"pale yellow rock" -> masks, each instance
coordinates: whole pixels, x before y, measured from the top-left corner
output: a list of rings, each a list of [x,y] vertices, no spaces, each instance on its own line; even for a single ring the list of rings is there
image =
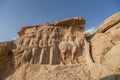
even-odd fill
[[[114,44],[115,43],[117,42],[115,41],[120,41],[120,23],[117,24],[105,32],[105,35],[110,36],[108,37],[112,37],[111,38]]]
[[[111,70],[109,67],[110,66],[106,66],[98,64],[91,64],[90,67],[90,76],[92,79],[90,80],[104,80],[104,77],[112,75],[112,77],[110,77],[106,80],[115,80],[115,78],[116,78],[114,74],[116,74],[116,72]]]
[[[96,34],[95,34],[91,40],[91,43],[92,55],[93,58],[96,63],[102,63],[103,56],[113,47],[113,43],[112,45],[111,40],[109,37],[102,33],[98,33]]]
[[[7,75],[14,72],[14,68],[13,55],[12,51],[9,49],[13,47],[11,46],[12,42],[3,42],[5,43],[1,43],[0,46],[0,80],[4,80],[7,79],[5,78],[9,76]]]
[[[70,65],[72,66],[68,65],[64,66],[56,65],[52,66],[48,65],[43,65],[33,64],[35,65],[31,64],[33,65],[29,64],[24,64],[26,65],[23,65],[19,68],[16,70],[14,74],[9,76],[6,80],[104,80],[104,77],[112,75],[113,76],[107,79],[110,80],[114,80],[117,78],[115,77],[117,76],[113,75],[117,73],[108,67],[110,66],[106,66],[95,64],[91,64],[88,68],[88,65]]]
[[[100,26],[94,34],[86,33],[84,33],[85,25],[85,21],[82,17],[78,16],[73,18],[68,18],[63,20],[51,22],[45,24],[39,25],[27,26],[23,28],[18,33],[20,37],[12,42],[6,42],[0,43],[0,80],[120,80],[119,74],[120,74],[120,42],[120,11],[112,16],[106,19]]]
[[[120,22],[120,12],[119,12],[117,13],[116,13],[104,20],[103,23],[99,26],[95,32],[95,33],[104,32],[106,31]]]
[[[103,63],[109,65],[111,65],[113,67],[120,67],[120,45],[115,45],[109,52],[108,51],[104,57],[104,59]]]

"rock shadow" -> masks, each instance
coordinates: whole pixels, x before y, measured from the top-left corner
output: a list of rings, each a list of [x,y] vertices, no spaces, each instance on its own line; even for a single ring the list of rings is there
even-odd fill
[[[100,79],[101,80],[120,80],[120,74],[112,74],[114,75],[107,76]]]

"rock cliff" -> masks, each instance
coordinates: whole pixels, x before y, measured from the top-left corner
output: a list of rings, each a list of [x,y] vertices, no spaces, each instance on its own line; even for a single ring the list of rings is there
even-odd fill
[[[120,62],[119,64],[120,58],[120,12],[119,12],[115,14],[114,14],[105,20],[96,30],[93,34],[88,33],[84,33],[85,25],[85,20],[83,17],[79,16],[58,21],[51,22],[44,24],[39,25],[27,26],[24,27],[18,32],[19,38],[13,41],[0,43],[0,80],[120,80]]]

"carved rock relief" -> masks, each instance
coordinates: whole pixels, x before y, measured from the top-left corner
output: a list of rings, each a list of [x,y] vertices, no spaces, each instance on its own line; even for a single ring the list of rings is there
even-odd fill
[[[87,56],[92,62],[92,59],[90,55],[91,54],[84,51],[87,49],[89,51],[89,47],[88,49],[85,47],[88,42],[87,42],[83,32],[84,30],[84,26],[85,22],[84,19],[80,18],[81,21],[79,21],[78,17],[74,18],[73,20],[73,18],[64,20],[58,22],[50,23],[44,25],[40,25],[29,27],[24,27],[22,31],[18,33],[20,36],[20,37],[17,41],[17,45],[16,43],[17,48],[22,56],[26,55],[24,54],[28,54],[32,56],[29,56],[30,60],[28,62],[32,64],[48,64],[52,65],[59,64],[65,64],[63,65],[70,64],[79,64],[83,62],[87,63],[86,53],[89,54]],[[78,19],[78,21],[76,20]],[[24,58],[23,56],[22,58]]]
[[[72,26],[68,27],[68,26],[63,27],[55,26],[43,26],[32,30],[33,29],[28,29],[26,33],[21,37],[17,40],[17,45],[16,43],[17,49],[21,52],[23,52],[19,54],[23,55],[21,57],[21,63],[26,62],[28,62],[32,64],[48,64],[52,65],[59,64],[65,64],[63,65],[70,64],[77,64],[81,63],[85,54],[84,45],[85,47],[84,41],[85,43],[85,37],[83,33],[84,32],[77,29],[73,29],[75,28]],[[30,58],[26,61],[25,62],[26,57],[28,57]],[[90,55],[89,58],[91,58]],[[24,50],[22,51],[19,50]]]

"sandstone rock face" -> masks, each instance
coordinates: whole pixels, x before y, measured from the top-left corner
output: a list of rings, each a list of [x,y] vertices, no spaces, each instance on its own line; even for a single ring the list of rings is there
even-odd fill
[[[101,60],[104,60],[104,56],[108,53],[106,52],[110,53],[108,52],[112,50],[109,50],[117,44],[119,44],[120,38],[120,12],[119,12],[115,14],[106,19],[98,28],[95,33],[91,40],[91,49],[93,57],[96,63],[97,62],[105,62]]]
[[[82,48],[87,49],[87,48],[84,48],[86,45],[81,44],[84,43],[86,39],[85,38],[83,31],[84,31],[85,20],[82,17],[78,16],[77,17],[65,19],[63,20],[52,22],[41,25],[37,25],[30,27],[31,26],[27,26],[23,28],[22,29],[22,30],[18,32],[20,38],[15,41],[16,47],[17,48],[13,50],[15,59],[15,66],[16,68],[21,65],[25,63],[38,64],[48,64],[52,65],[63,64],[76,64],[81,63],[79,62],[83,60],[81,59],[80,59],[83,53],[82,52],[84,52],[84,54],[88,53],[88,55],[87,55],[84,56],[83,57],[85,63],[89,63],[88,62],[87,59],[90,59],[92,63],[92,60],[89,52],[89,48],[88,48],[88,52],[83,51],[82,50]],[[85,57],[87,56],[87,58],[86,60]],[[86,43],[87,45],[87,40]]]
[[[106,19],[98,28],[96,31],[96,33],[100,32],[104,32],[111,28],[117,24],[120,23],[120,12],[119,12],[115,14]]]
[[[113,43],[115,43],[119,41],[120,41],[120,22],[113,27],[106,31],[105,34],[110,37],[111,37]]]
[[[96,63],[102,63],[102,60],[105,54],[114,46],[113,43],[112,43],[110,38],[103,33],[98,33],[96,34],[95,34],[91,40],[91,47],[93,59],[94,59]]]
[[[43,66],[36,64],[38,65],[34,65],[26,64],[27,65],[22,65],[21,67],[17,69],[15,73],[7,78],[6,80],[104,80],[104,77],[111,75],[114,75],[110,78],[106,80],[117,80],[115,75],[113,74],[117,74],[116,71],[112,71],[112,69],[111,69],[107,66],[100,65],[94,64],[90,65],[90,69],[88,66],[89,65],[75,65],[67,66],[69,65],[63,66],[58,65],[54,66],[49,66],[41,65]]]
[[[119,63],[120,59],[120,45],[115,45],[109,52],[108,51],[104,57],[105,61],[104,59],[104,64],[107,64],[114,67],[114,66],[119,67],[120,67],[120,61]]]
[[[18,33],[20,37],[12,42],[8,42],[0,43],[0,80],[120,80],[120,62],[119,64],[120,58],[120,13],[118,12],[105,20],[98,28],[94,34],[90,34],[89,32],[85,33],[84,32],[85,26],[85,21],[82,17],[78,16],[73,18],[69,18],[62,20],[48,23],[40,25],[26,26],[21,29]]]
[[[11,42],[4,42],[6,43],[1,43],[0,46],[0,80],[5,79],[8,75],[14,71],[14,67],[13,58],[13,54],[11,50],[10,51],[10,46],[8,45],[11,45]]]

